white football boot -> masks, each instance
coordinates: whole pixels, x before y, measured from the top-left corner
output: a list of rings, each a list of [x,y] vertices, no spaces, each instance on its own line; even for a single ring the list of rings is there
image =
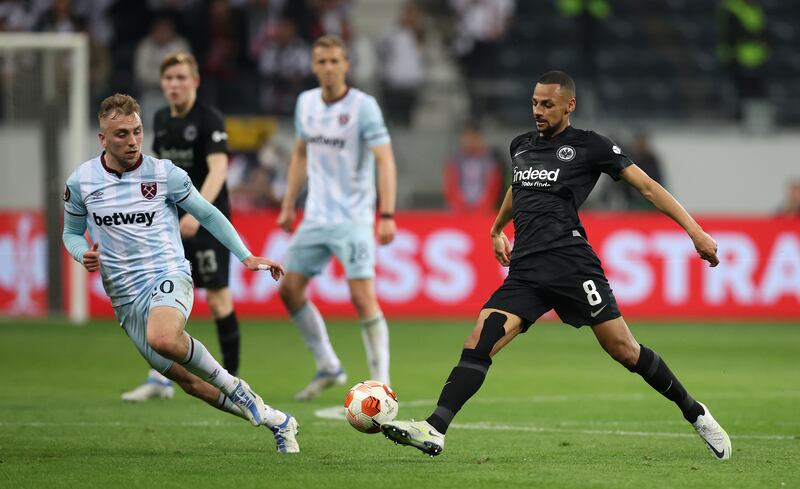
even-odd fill
[[[153,399],[171,399],[174,395],[174,388],[170,380],[155,370],[151,370],[146,381],[131,391],[125,392],[121,396],[122,400],[128,402],[142,402]]]
[[[289,414],[284,412],[286,416],[286,420],[278,426],[268,427],[273,433],[278,453],[300,453],[300,448],[296,438],[296,437],[299,432],[299,424],[294,417]]]
[[[226,395],[230,400],[241,409],[246,418],[250,421],[252,425],[257,426],[261,425],[264,421],[265,405],[261,397],[253,391],[245,381],[240,379],[234,378],[234,388]]]
[[[393,421],[382,424],[381,429],[385,436],[397,444],[412,446],[429,455],[432,457],[438,455],[443,451],[445,435],[440,433],[426,421],[411,421]]]
[[[700,415],[692,425],[703,440],[714,457],[720,460],[730,459],[732,452],[732,447],[730,439],[726,432],[712,416],[708,408],[702,403],[700,403],[706,413]]]
[[[347,373],[341,368],[334,372],[330,372],[318,371],[307,386],[295,394],[294,399],[298,401],[307,401],[315,398],[324,390],[336,385],[343,385],[347,380]]]

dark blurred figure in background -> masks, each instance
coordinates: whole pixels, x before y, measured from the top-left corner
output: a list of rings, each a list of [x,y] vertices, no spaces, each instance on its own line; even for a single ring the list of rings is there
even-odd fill
[[[199,19],[195,20],[197,29],[192,29],[191,43],[200,66],[203,83],[201,90],[203,100],[208,104],[217,106],[225,112],[239,112],[252,108],[252,101],[255,96],[255,77],[251,62],[247,58],[247,25],[245,21],[245,12],[240,8],[232,6],[231,0],[211,0],[206,2]]]
[[[743,118],[747,100],[761,99],[766,96],[763,69],[769,55],[769,47],[767,42],[766,15],[758,0],[723,0],[720,4],[717,12],[718,20],[718,57],[726,69],[736,92],[736,99],[735,115],[738,120]]]
[[[403,6],[398,21],[390,26],[383,35],[377,47],[380,63],[380,71],[382,102],[387,121],[407,128],[411,125],[413,113],[416,105],[418,92],[425,81],[426,74],[423,48],[425,37],[425,32],[420,10],[416,2],[409,0]]]
[[[487,143],[479,127],[473,122],[465,124],[460,137],[458,151],[445,163],[444,176],[444,191],[449,209],[458,211],[494,212],[498,206],[499,197],[504,188],[504,168],[496,152]]]
[[[464,75],[470,103],[471,117],[477,120],[491,112],[494,95],[492,85],[496,85],[496,68],[502,42],[508,32],[515,8],[515,0],[450,0],[450,6],[455,16],[455,36],[453,47]]]
[[[643,211],[648,212],[657,210],[630,186],[610,185],[605,184],[602,188],[596,201],[592,202],[591,209],[618,211]],[[634,163],[663,187],[667,187],[660,159],[651,145],[650,136],[645,132],[640,132],[635,134],[630,146],[629,156]]]
[[[161,88],[160,65],[164,58],[169,54],[175,52],[191,52],[188,41],[177,34],[175,23],[171,16],[165,15],[156,18],[152,23],[150,33],[140,41],[136,48],[134,60],[134,73],[142,112],[141,116],[145,120],[152,120],[156,110],[163,105],[163,97]]]
[[[256,153],[250,153],[246,155],[239,155],[232,163],[234,178],[228,177],[232,206],[235,211],[249,211],[259,209],[279,209],[286,191],[288,172],[289,152],[273,138],[266,138]]]
[[[277,21],[274,25],[268,20],[257,33],[250,46],[251,55],[255,60],[259,77],[259,99],[261,109],[268,114],[289,115],[293,112],[296,95],[309,85],[311,77],[311,56],[310,45],[298,35],[295,21],[288,17]]]
[[[789,182],[787,186],[786,199],[785,203],[779,210],[779,214],[786,217],[795,218],[800,218],[800,178],[798,178]]]
[[[660,160],[651,145],[649,135],[643,132],[634,135],[634,140],[631,149],[630,157],[635,164],[663,187],[667,188],[666,182],[664,177]],[[655,211],[656,209],[642,197],[640,193],[630,186],[613,185],[612,187],[622,190],[625,209],[630,210],[640,210]]]
[[[611,13],[611,6],[609,0],[556,0],[556,4],[562,16],[575,19],[576,25],[576,35],[580,37],[581,55],[581,62],[587,78],[593,81],[597,75],[596,58],[598,35],[598,24],[608,18]]]

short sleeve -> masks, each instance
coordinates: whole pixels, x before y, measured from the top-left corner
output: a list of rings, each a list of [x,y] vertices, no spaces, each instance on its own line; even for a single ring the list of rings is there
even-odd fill
[[[204,130],[204,142],[206,154],[221,153],[228,153],[227,145],[228,135],[226,131],[224,119],[220,112],[212,108],[208,108],[205,115]]]
[[[77,216],[84,216],[88,214],[80,193],[80,185],[78,179],[77,173],[73,173],[69,178],[65,184],[63,197],[64,203],[64,208],[67,213]]]
[[[296,138],[305,141],[306,139],[306,135],[303,131],[302,126],[301,116],[303,101],[306,98],[302,95],[297,97],[297,101],[295,106],[294,121],[295,134]]]
[[[622,151],[621,147],[610,139],[606,137],[593,132],[589,132],[589,136],[587,140],[588,158],[590,165],[596,170],[607,174],[616,181],[620,179],[622,170],[633,164],[633,161]]]
[[[169,171],[167,177],[167,193],[166,197],[168,201],[175,203],[179,203],[188,197],[194,188],[191,179],[186,171],[174,165],[170,164],[172,167]]]
[[[388,131],[385,125],[381,111],[377,103],[373,97],[366,97],[359,110],[359,129],[359,134],[361,138],[366,144],[370,148],[380,145],[390,143],[391,141]]]

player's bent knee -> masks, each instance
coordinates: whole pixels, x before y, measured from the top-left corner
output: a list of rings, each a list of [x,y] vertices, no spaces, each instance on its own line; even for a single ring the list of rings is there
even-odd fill
[[[505,325],[508,317],[500,312],[492,311],[474,331],[465,344],[465,350],[474,350],[483,356],[489,358],[494,347],[506,334]]]

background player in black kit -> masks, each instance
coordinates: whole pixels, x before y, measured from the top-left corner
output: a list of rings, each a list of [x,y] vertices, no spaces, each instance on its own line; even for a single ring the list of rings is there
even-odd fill
[[[682,226],[691,238],[700,257],[715,267],[718,263],[716,243],[669,193],[640,169],[610,140],[593,132],[571,128],[568,117],[576,108],[575,83],[566,73],[556,71],[546,73],[536,83],[531,104],[537,129],[514,138],[510,146],[513,169],[512,182],[491,231],[492,244],[497,261],[510,268],[507,278],[489,299],[481,311],[475,328],[465,342],[460,360],[446,381],[434,412],[424,421],[397,421],[383,424],[382,429],[387,438],[401,444],[413,446],[434,457],[444,449],[444,436],[456,413],[481,386],[496,353],[550,309],[554,309],[562,321],[577,328],[589,324],[601,345],[609,355],[631,371],[641,375],[648,384],[677,405],[716,458],[725,460],[731,456],[731,440],[705,406],[689,395],[658,354],[636,341],[621,315],[599,259],[589,244],[577,212],[603,173],[626,181],[662,212]],[[514,251],[503,230],[513,217],[515,231]]]
[[[197,102],[197,89],[199,85],[199,74],[196,60],[190,53],[176,52],[166,56],[160,65],[161,87],[169,105],[155,113],[153,152],[159,158],[168,159],[186,171],[202,196],[216,207],[230,220],[230,204],[225,182],[228,167],[227,136],[222,115],[214,108]],[[195,218],[179,209],[180,229],[186,258],[191,262],[192,276],[195,286],[206,289],[208,305],[215,320],[221,347],[224,367],[233,375],[237,375],[240,355],[240,332],[228,286],[230,252],[206,230],[201,227]],[[151,370],[145,383],[133,390],[122,395],[123,400],[132,401],[173,397],[172,383],[155,370]]]

